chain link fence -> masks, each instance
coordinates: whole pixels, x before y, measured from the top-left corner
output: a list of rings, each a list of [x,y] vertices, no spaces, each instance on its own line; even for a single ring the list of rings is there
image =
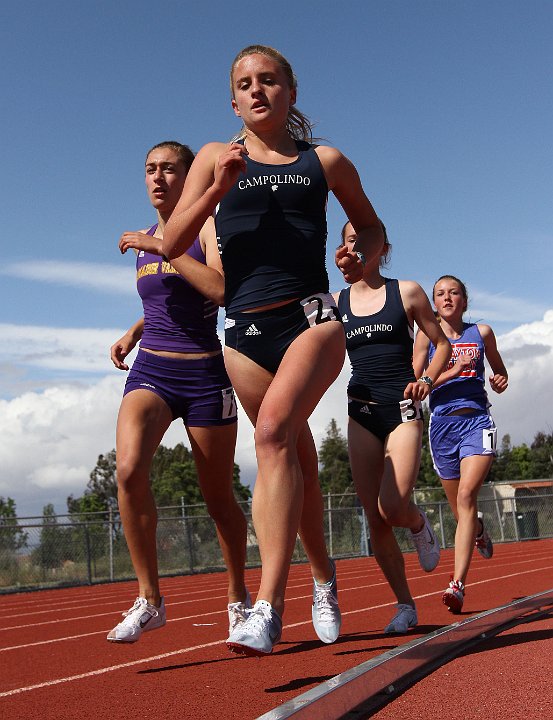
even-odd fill
[[[135,577],[118,512],[114,509],[104,513],[91,513],[76,520],[73,515],[21,518],[0,524],[0,593],[131,579]],[[159,508],[157,538],[160,575],[190,574],[225,569],[217,539],[214,524],[203,505],[181,506]],[[479,509],[483,512],[485,527],[495,543],[520,541],[553,537],[553,481],[541,481],[541,487],[517,489],[510,485],[499,487],[484,486],[479,497]],[[367,520],[355,494],[326,495],[325,530],[329,552],[335,558],[366,556],[372,554]],[[444,548],[453,546],[456,524],[442,489],[415,490],[415,501],[427,514]],[[248,520],[247,566],[252,567],[260,564],[259,551],[251,519],[251,506],[243,503],[243,510]],[[396,535],[402,551],[412,551],[408,530],[396,529]],[[293,555],[293,562],[304,562],[306,558],[302,545],[298,538]]]

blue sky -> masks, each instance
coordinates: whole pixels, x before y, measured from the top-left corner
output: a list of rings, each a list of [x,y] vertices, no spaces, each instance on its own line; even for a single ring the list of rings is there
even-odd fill
[[[207,141],[229,139],[239,126],[229,104],[228,73],[233,56],[245,45],[259,42],[277,47],[291,62],[299,81],[298,106],[316,122],[316,133],[343,151],[356,164],[370,199],[386,224],[393,249],[389,275],[419,281],[428,291],[437,276],[450,272],[466,280],[472,300],[470,318],[490,323],[521,370],[524,384],[542,382],[541,370],[527,363],[550,358],[553,259],[551,218],[553,93],[550,77],[552,63],[553,5],[549,0],[464,2],[395,0],[296,3],[285,0],[268,7],[257,2],[193,4],[174,2],[28,2],[3,9],[1,51],[3,112],[0,119],[5,170],[1,178],[3,259],[0,269],[0,327],[4,340],[0,355],[0,429],[5,441],[0,459],[5,469],[0,494],[15,497],[20,511],[39,513],[49,498],[63,511],[67,493],[81,493],[98,454],[113,448],[115,419],[124,377],[109,366],[109,346],[140,314],[131,257],[119,255],[116,242],[123,231],[143,227],[153,220],[144,189],[143,166],[146,149],[164,139],[177,139],[197,150]],[[511,405],[518,396],[512,388],[496,402],[503,405],[504,431],[527,443],[547,420],[545,410],[523,424]],[[329,268],[333,290],[342,284],[331,257],[344,216],[333,198],[329,203]],[[343,386],[319,407],[321,433],[332,415],[343,417]],[[252,472],[250,431],[244,419],[237,461]],[[174,443],[183,435],[179,428],[170,431]]]

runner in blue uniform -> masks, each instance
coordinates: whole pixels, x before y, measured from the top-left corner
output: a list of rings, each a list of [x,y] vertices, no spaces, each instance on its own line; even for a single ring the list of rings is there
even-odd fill
[[[508,385],[508,374],[497,348],[496,339],[490,326],[463,322],[463,316],[468,304],[467,290],[463,282],[450,274],[439,278],[434,285],[433,298],[442,328],[452,347],[452,356],[447,369],[437,378],[429,399],[431,414],[429,429],[430,446],[435,469],[440,478],[450,505],[457,521],[455,540],[455,567],[452,579],[442,598],[445,605],[454,613],[461,612],[464,600],[466,579],[475,545],[481,556],[490,559],[493,553],[493,544],[484,526],[481,514],[477,510],[478,493],[488,473],[496,453],[497,430],[489,411],[490,405],[485,388],[485,356],[492,370],[489,380],[491,388],[498,393],[504,392]],[[419,332],[415,341],[414,362],[415,372],[422,372],[434,355],[435,349],[432,339],[423,332]]]
[[[214,215],[225,280],[227,318],[225,364],[241,403],[254,426],[258,472],[253,495],[253,518],[262,560],[262,578],[254,608],[243,627],[228,637],[229,649],[245,654],[268,654],[280,638],[286,583],[298,529],[310,562],[314,579],[313,620],[317,634],[325,643],[336,640],[340,626],[334,565],[327,555],[323,529],[323,504],[318,480],[316,448],[307,421],[321,398],[340,372],[345,354],[344,334],[333,298],[329,293],[325,263],[327,194],[333,191],[359,235],[359,249],[369,259],[380,252],[382,229],[353,164],[335,148],[312,145],[311,123],[296,107],[297,81],[287,60],[275,49],[255,44],[242,50],[231,64],[231,106],[244,125],[233,143],[209,143],[200,150],[187,179],[183,194],[166,229],[162,249],[169,258],[181,255],[209,216]],[[345,249],[340,261],[353,259]]]
[[[435,317],[426,294],[416,282],[384,278],[380,270],[388,259],[391,248],[386,238],[380,256],[366,262],[362,279],[335,295],[342,318],[352,373],[348,386],[348,444],[353,480],[369,521],[371,546],[398,602],[395,614],[384,633],[404,633],[418,622],[415,604],[406,579],[404,559],[394,534],[393,527],[408,528],[423,570],[430,572],[438,565],[440,554],[439,541],[425,514],[411,499],[419,468],[423,427],[421,403],[429,394],[433,381],[444,368],[451,354],[451,348]],[[416,380],[412,364],[415,321],[430,336],[438,349],[424,377]],[[352,251],[357,238],[350,222],[342,229],[342,242]]]

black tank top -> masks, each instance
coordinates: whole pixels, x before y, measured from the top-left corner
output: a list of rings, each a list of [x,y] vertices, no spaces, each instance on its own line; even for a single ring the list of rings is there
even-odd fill
[[[225,304],[227,312],[246,310],[275,302],[318,292],[328,292],[328,277],[326,269],[326,207],[328,188],[320,161],[312,146],[306,142],[296,141],[299,157],[292,163],[280,165],[268,165],[246,158],[247,172],[241,175],[219,204],[215,217],[217,240],[225,275]]]
[[[340,292],[338,303],[346,336],[346,346],[352,369],[352,375],[348,385],[348,394],[359,399],[379,403],[389,403],[403,400],[403,393],[407,384],[415,379],[412,363],[413,345],[414,334],[407,317],[400,294],[398,280],[385,278],[386,297],[384,307],[377,313],[367,316],[356,316],[351,312],[349,287]]]

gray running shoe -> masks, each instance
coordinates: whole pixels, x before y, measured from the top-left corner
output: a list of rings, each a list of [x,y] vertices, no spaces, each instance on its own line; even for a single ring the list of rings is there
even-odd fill
[[[233,631],[244,623],[247,619],[248,614],[252,607],[251,604],[251,600],[249,592],[247,592],[245,601],[241,602],[229,603],[227,607],[229,624],[229,635],[231,635]]]
[[[331,579],[325,584],[319,584],[314,578],[312,614],[313,625],[317,635],[322,642],[328,644],[333,643],[338,637],[341,626],[341,613],[338,605],[336,571],[335,563],[331,560],[333,568],[333,574]]]
[[[256,602],[253,608],[248,613],[246,621],[238,626],[230,635],[226,642],[230,652],[248,656],[261,656],[271,654],[273,647],[280,641],[282,630],[282,621],[280,617],[268,602],[261,600]]]
[[[430,573],[438,565],[440,557],[440,548],[439,541],[425,513],[419,509],[419,511],[424,520],[423,528],[417,533],[410,532],[412,540],[419,558],[419,562],[423,570]]]
[[[159,629],[166,624],[166,614],[164,598],[161,598],[161,604],[159,608],[147,602],[145,598],[141,597],[137,597],[132,607],[127,611],[123,613],[124,620],[111,630],[107,636],[107,640],[112,642],[133,643],[137,641],[143,632]]]
[[[390,622],[384,630],[384,634],[405,634],[408,630],[408,629],[416,626],[418,622],[416,608],[408,604],[397,603],[397,612]]]
[[[483,513],[478,511],[478,518],[482,525],[482,532],[476,536],[475,545],[477,550],[482,557],[489,560],[493,555],[494,548],[493,547],[493,543],[486,530],[483,521]]]

